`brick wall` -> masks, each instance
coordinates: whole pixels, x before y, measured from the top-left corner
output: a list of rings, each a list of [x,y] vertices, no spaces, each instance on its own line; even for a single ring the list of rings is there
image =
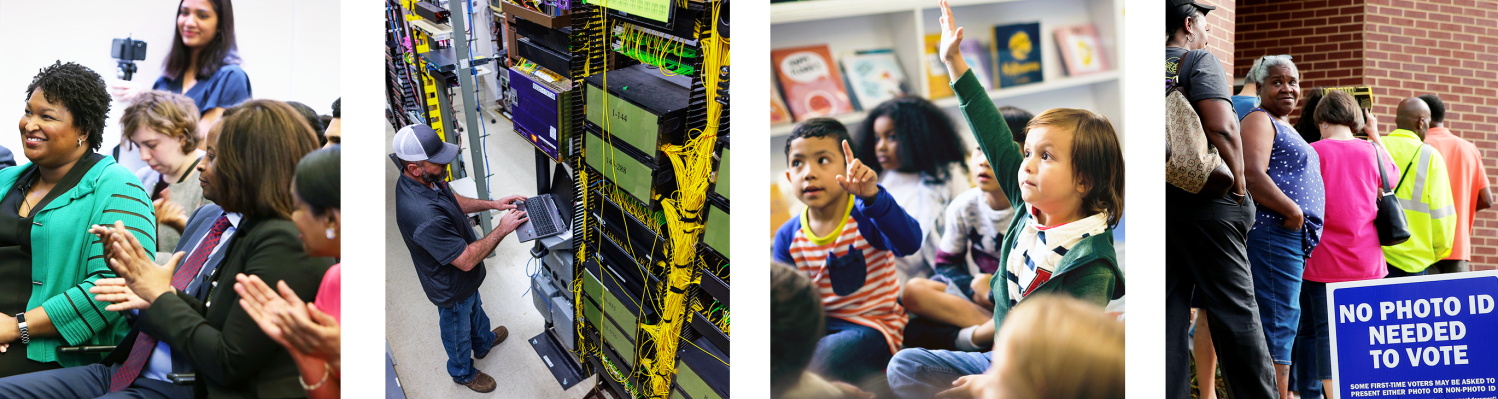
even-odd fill
[[[1255,60],[1262,56],[1290,54],[1301,74],[1301,87],[1307,89],[1320,86],[1341,86],[1365,84],[1364,59],[1364,7],[1350,0],[1294,2],[1256,0],[1240,2],[1238,9],[1234,76],[1240,78],[1245,76]]]
[[[1448,108],[1446,125],[1456,134],[1478,145],[1491,185],[1498,185],[1498,71],[1498,2],[1467,0],[1347,0],[1279,1],[1254,0],[1239,2],[1237,20],[1235,76],[1243,75],[1256,57],[1269,54],[1292,54],[1302,75],[1302,87],[1357,85],[1371,85],[1375,98],[1374,112],[1383,130],[1392,129],[1397,105],[1404,98],[1426,94],[1438,94]],[[1498,269],[1498,211],[1477,212],[1472,241],[1474,270]]]
[[[1218,7],[1207,14],[1206,21],[1210,38],[1207,49],[1222,62],[1224,71],[1232,71],[1234,66],[1235,28],[1235,10],[1238,6],[1231,0],[1205,0],[1201,3],[1209,4]]]

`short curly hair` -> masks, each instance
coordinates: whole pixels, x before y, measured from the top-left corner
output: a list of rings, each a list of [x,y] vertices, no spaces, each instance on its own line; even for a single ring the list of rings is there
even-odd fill
[[[123,131],[122,139],[133,142],[133,136],[141,127],[147,127],[160,134],[180,140],[180,149],[183,154],[191,154],[197,147],[200,139],[197,133],[200,113],[198,108],[192,99],[182,95],[158,90],[151,90],[138,95],[126,109],[121,119]]]
[[[58,61],[54,65],[44,68],[33,79],[26,89],[26,101],[30,100],[33,92],[40,88],[44,94],[46,101],[63,105],[73,117],[73,125],[85,134],[91,150],[96,151],[102,147],[102,135],[111,106],[111,97],[101,76],[88,68],[72,62],[65,63]]]

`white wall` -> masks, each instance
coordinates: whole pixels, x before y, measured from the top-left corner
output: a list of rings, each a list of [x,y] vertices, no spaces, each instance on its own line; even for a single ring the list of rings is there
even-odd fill
[[[25,88],[39,70],[59,60],[78,63],[93,69],[108,81],[116,78],[116,61],[109,57],[111,39],[129,36],[148,42],[147,59],[137,63],[139,71],[132,80],[147,87],[158,78],[173,37],[178,0],[125,1],[79,0],[60,2],[0,0],[0,51],[5,61],[0,63],[0,131],[18,132],[9,128],[24,112]],[[254,97],[306,103],[320,114],[331,114],[331,103],[340,96],[339,80],[340,56],[339,0],[257,0],[237,2],[234,6],[237,41],[243,68],[249,76]],[[127,105],[117,101],[113,104],[105,132],[103,152],[119,143],[119,118]],[[0,144],[14,151],[18,163],[25,163],[19,133],[0,134]]]

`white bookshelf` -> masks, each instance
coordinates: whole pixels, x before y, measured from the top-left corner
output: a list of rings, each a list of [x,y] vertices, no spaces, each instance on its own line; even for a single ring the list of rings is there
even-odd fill
[[[1000,105],[1013,105],[1038,113],[1046,109],[1060,107],[1089,109],[1107,116],[1123,134],[1119,84],[1122,47],[1122,2],[1115,0],[950,0],[953,11],[968,40],[981,40],[987,45],[993,41],[992,27],[1014,23],[1039,22],[1044,82],[990,90],[989,95]],[[851,51],[884,48],[894,49],[914,94],[929,98],[929,84],[925,71],[924,37],[939,32],[940,7],[936,0],[815,0],[771,4],[771,49],[827,44],[836,62]],[[1094,23],[1104,45],[1104,54],[1114,70],[1075,77],[1065,76],[1053,32],[1061,26]],[[947,110],[966,137],[966,126],[958,112],[955,96],[934,100],[935,105]],[[789,134],[794,124],[784,124],[771,127],[772,145],[783,145],[783,137]],[[834,116],[855,131],[864,118],[864,111]],[[784,161],[777,149],[774,167],[783,168]]]
[[[1040,22],[1040,37],[1036,47],[1041,49],[1044,80],[1040,83],[991,90],[988,94],[999,105],[1013,105],[1036,113],[1053,108],[1081,108],[1097,112],[1111,119],[1121,138],[1124,134],[1121,98],[1120,72],[1124,43],[1122,26],[1123,0],[950,0],[959,26],[965,27],[965,38],[991,44],[994,26],[1017,23]],[[771,4],[771,49],[826,44],[837,63],[851,51],[885,48],[892,49],[899,59],[914,94],[929,98],[927,77],[925,71],[924,39],[926,35],[940,32],[940,9],[937,0],[813,0]],[[1094,23],[1112,71],[1073,77],[1065,75],[1053,32],[1060,26]],[[771,180],[779,185],[793,214],[804,207],[792,196],[795,190],[784,177],[786,162],[783,150],[794,123],[771,126]],[[934,100],[934,104],[946,111],[962,137],[972,146],[971,135],[958,107],[957,98],[951,96]],[[835,116],[856,134],[867,115],[864,111]]]

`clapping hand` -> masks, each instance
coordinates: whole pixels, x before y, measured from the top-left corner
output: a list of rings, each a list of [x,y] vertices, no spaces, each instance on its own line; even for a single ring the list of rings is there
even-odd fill
[[[846,174],[840,174],[835,177],[838,183],[843,189],[859,198],[870,198],[878,194],[879,190],[877,183],[878,177],[873,171],[854,156],[848,142],[844,139],[842,146],[847,166]]]
[[[257,276],[237,274],[234,288],[240,297],[240,305],[268,336],[281,345],[301,355],[320,358],[335,366],[340,360],[340,328],[337,320],[317,309],[315,305],[304,303],[284,281],[278,283],[279,293],[272,289]]]
[[[127,233],[122,221],[117,221],[107,244],[111,247],[112,257],[107,258],[109,268],[125,281],[128,289],[146,303],[151,303],[163,293],[175,291],[171,284],[173,274],[186,252],[176,252],[164,266],[159,266],[152,261],[150,255],[132,234]]]
[[[89,289],[89,293],[94,294],[96,301],[112,303],[104,309],[108,311],[118,312],[128,310],[144,310],[150,308],[150,303],[142,299],[131,291],[124,278],[107,278],[95,280],[95,286]]]

